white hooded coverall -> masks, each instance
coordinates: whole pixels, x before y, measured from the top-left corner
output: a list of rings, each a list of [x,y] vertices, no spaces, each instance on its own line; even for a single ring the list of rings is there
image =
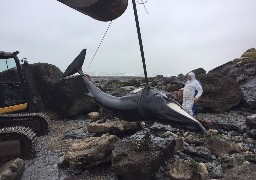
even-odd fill
[[[191,80],[188,80],[185,85],[183,89],[183,99],[182,108],[191,115],[193,116],[192,108],[194,103],[194,97],[198,99],[202,95],[203,91],[201,84],[196,80],[195,75],[193,72],[191,72],[187,75],[191,76]],[[195,97],[195,93],[196,89],[198,92],[196,96]]]

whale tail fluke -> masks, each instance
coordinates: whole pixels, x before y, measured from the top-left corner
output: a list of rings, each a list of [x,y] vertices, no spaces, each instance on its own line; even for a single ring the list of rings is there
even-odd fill
[[[62,76],[65,77],[72,75],[76,73],[80,73],[83,71],[81,71],[83,63],[84,63],[86,53],[86,49],[83,49],[80,53],[67,68],[65,71]]]

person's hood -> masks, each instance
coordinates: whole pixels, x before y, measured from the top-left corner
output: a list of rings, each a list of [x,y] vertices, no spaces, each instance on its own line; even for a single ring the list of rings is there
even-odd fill
[[[191,72],[189,72],[188,75],[191,76],[191,81],[195,80],[195,73]]]

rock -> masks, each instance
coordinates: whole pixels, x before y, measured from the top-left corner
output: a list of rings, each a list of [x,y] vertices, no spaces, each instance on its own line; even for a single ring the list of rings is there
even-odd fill
[[[168,169],[168,173],[170,177],[170,179],[177,180],[186,180],[199,179],[199,176],[197,172],[197,167],[193,167],[195,166],[190,162],[192,161],[186,160],[178,160],[173,163],[175,164],[171,164],[171,166],[169,170]]]
[[[182,150],[184,147],[184,143],[183,139],[179,137],[179,138],[174,137],[176,138],[174,138],[176,142],[175,149],[175,151]]]
[[[201,162],[199,163],[198,164],[198,171],[201,175],[202,176],[204,177],[208,177],[209,173],[209,172],[205,164]]]
[[[80,142],[72,144],[72,145],[67,153],[64,157],[64,159],[62,163],[63,165],[60,164],[60,166],[65,166],[73,168],[80,167],[86,168],[98,165],[102,163],[111,161],[111,153],[114,147],[115,142],[119,139],[114,135],[103,135],[100,137],[94,137],[88,138]]]
[[[246,116],[238,112],[234,111],[231,111],[227,113],[217,113],[215,114],[211,113],[203,114],[201,113],[196,115],[196,118],[201,122],[204,127],[214,129],[229,131],[235,131],[244,132],[246,129],[245,120],[246,122]]]
[[[246,117],[246,125],[251,129],[256,129],[256,114],[249,116]]]
[[[221,179],[223,176],[224,175],[223,172],[221,165],[218,165],[218,166],[214,168],[211,172],[211,176],[210,174],[211,178],[217,179]]]
[[[207,142],[208,147],[213,155],[220,156],[224,154],[228,154],[239,153],[242,151],[233,144],[229,143],[229,142],[214,138],[211,138],[208,142],[208,144]]]
[[[100,113],[98,112],[89,112],[91,113],[87,113],[89,114],[87,115],[90,120],[95,121],[100,119]]]
[[[214,74],[215,75],[208,74],[206,75],[201,75],[197,77],[198,79],[201,83],[204,91],[202,96],[198,102],[197,106],[202,107],[204,111],[209,112],[224,112],[236,106],[240,103],[243,98],[243,94],[241,90],[240,86],[237,82],[230,78],[225,77],[225,76]]]
[[[74,129],[70,130],[66,132],[65,133],[64,138],[67,139],[85,139],[91,136],[90,135],[87,131],[86,131],[83,129]]]
[[[28,81],[28,87],[30,92],[28,100],[29,102],[30,111],[44,111],[45,107],[47,109],[50,104],[51,101],[52,103],[52,92],[55,88],[55,84],[61,79],[62,75],[62,73],[60,69],[53,65],[45,63],[36,63],[34,64],[30,64],[25,66],[25,74]]]
[[[20,179],[24,171],[25,167],[25,161],[21,159],[17,158],[17,159],[12,160],[6,163],[1,167],[0,168],[0,179],[3,180],[13,180]]]
[[[217,129],[209,129],[208,132],[213,135],[217,135],[219,133]]]
[[[256,139],[256,129],[252,129],[251,131],[250,129],[248,133],[251,138]]]
[[[186,146],[188,147],[184,147],[183,152],[191,156],[192,157],[197,161],[203,162],[207,162],[211,161],[211,152],[208,148],[201,146],[193,147],[195,146]]]
[[[194,72],[197,78],[198,75],[206,74],[206,70],[203,69],[203,68],[199,68],[191,71]]]
[[[227,171],[224,175],[223,180],[255,180],[256,174],[256,164],[254,164],[250,163],[250,164],[247,163],[233,168]]]
[[[141,127],[140,123],[136,122],[130,122],[122,120],[117,119],[113,119],[111,120],[107,119],[106,121],[102,123],[101,121],[92,122],[87,125],[87,128],[88,132],[93,133],[97,133],[102,134],[106,133],[115,134],[125,134],[135,132],[141,129]]]
[[[246,109],[248,107],[247,106],[252,109],[256,109],[256,96],[255,94],[256,90],[255,86],[256,78],[256,55],[255,48],[251,48],[244,53],[241,58],[237,58],[212,70],[207,73],[210,74],[220,74],[231,78],[235,80],[240,83],[242,91],[244,95],[244,97],[246,104],[244,105]]]
[[[256,59],[256,49],[255,48],[251,48],[247,50],[241,57],[247,57],[251,59]]]
[[[245,80],[244,81],[241,85],[241,89],[244,95],[245,102],[247,106],[251,109],[256,109],[256,87],[255,85],[256,81],[256,77],[254,76],[252,77],[250,77]]]
[[[112,150],[113,157],[112,162],[112,166],[115,173],[119,176],[125,179],[143,180],[151,179],[159,168],[164,162],[174,155],[175,145],[175,140],[171,138],[164,138],[154,137],[147,133],[143,132],[139,132],[127,139],[124,139],[117,142],[113,151]]]
[[[236,154],[228,155],[224,154],[226,155],[221,155],[221,156],[217,158],[216,163],[217,161],[217,164],[221,165],[223,172],[225,172],[230,169],[236,166],[243,164],[245,161],[245,159],[243,155],[241,154]]]
[[[73,77],[65,78],[63,79],[56,84],[54,89],[51,94],[52,98],[52,101],[48,103],[48,108],[52,111],[57,112],[60,116],[64,118],[69,117],[73,117],[81,115],[86,115],[90,112],[95,111],[97,111],[99,107],[98,106],[93,100],[93,99],[85,94],[88,91],[84,85],[83,82],[82,78],[79,76],[71,76]]]

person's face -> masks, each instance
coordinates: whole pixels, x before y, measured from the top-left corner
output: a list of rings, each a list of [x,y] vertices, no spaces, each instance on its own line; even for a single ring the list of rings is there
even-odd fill
[[[187,78],[189,80],[191,80],[192,79],[190,75],[188,75]]]

